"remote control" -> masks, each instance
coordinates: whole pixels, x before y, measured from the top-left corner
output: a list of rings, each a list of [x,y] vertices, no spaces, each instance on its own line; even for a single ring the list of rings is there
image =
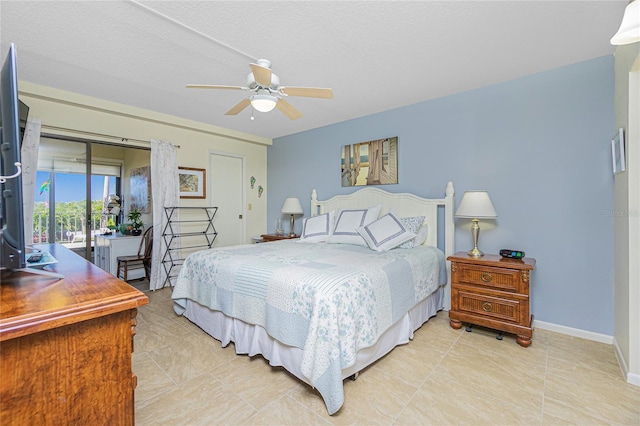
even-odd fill
[[[27,259],[28,264],[29,263],[34,263],[38,262],[42,260],[43,256],[42,254],[35,254],[31,256]]]
[[[521,259],[525,257],[525,253],[523,251],[508,249],[504,249],[500,250],[500,255],[505,258],[516,259]]]

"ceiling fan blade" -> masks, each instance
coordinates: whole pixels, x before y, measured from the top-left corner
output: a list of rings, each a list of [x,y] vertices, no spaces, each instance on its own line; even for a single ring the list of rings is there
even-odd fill
[[[328,88],[297,87],[281,87],[280,90],[283,93],[289,96],[311,97],[316,98],[320,98],[333,99],[334,95],[332,89]]]
[[[250,105],[250,100],[248,99],[243,99],[242,101],[235,105],[235,106],[225,113],[225,115],[236,115],[239,113],[248,106]]]
[[[247,87],[237,86],[217,85],[195,84],[187,84],[186,87],[189,88],[213,89],[218,89],[237,90],[248,89]]]
[[[265,67],[255,63],[251,63],[250,65],[256,82],[261,85],[265,87],[271,86],[271,76],[272,72],[270,68]]]
[[[302,117],[303,115],[289,103],[283,99],[279,99],[279,100],[276,105],[276,107],[288,117],[292,120],[295,120]]]

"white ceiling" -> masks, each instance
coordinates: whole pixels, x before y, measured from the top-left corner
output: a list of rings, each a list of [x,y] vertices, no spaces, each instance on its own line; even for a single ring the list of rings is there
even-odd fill
[[[3,58],[11,41],[17,45],[19,79],[270,138],[287,135],[500,82],[613,53],[609,40],[619,27],[628,0],[584,1],[282,1],[0,1],[0,35]],[[223,114],[249,93],[241,91],[185,89],[187,83],[245,85],[250,62],[260,58],[269,59],[284,86],[333,87],[334,100],[292,97],[287,100],[305,116],[293,122],[277,110],[267,113],[256,113],[252,122],[250,107],[235,117]]]

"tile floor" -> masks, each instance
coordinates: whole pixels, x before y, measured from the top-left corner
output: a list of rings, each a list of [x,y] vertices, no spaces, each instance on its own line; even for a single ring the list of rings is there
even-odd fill
[[[507,336],[500,342],[490,330],[476,329],[470,333],[450,328],[446,312],[441,312],[418,330],[411,344],[398,347],[385,357],[362,372],[356,381],[345,380],[345,404],[338,413],[329,417],[319,394],[280,368],[272,368],[261,356],[236,355],[232,344],[226,348],[184,318],[174,315],[169,288],[148,293],[150,304],[139,309],[133,368],[138,378],[136,393],[136,424],[141,425],[202,425],[367,424],[400,425],[421,424],[578,425],[640,425],[640,389],[623,381],[612,346],[541,330],[535,330],[532,347],[525,349],[517,345],[513,337]]]

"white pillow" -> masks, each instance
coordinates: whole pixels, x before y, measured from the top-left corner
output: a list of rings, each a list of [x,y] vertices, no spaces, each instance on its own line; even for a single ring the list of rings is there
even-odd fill
[[[428,234],[428,224],[424,224],[419,230],[415,237],[413,241],[413,245],[414,247],[418,246],[423,245],[427,238]]]
[[[303,220],[302,231],[300,237],[299,242],[325,242],[332,235],[334,224],[334,211],[330,212],[313,217],[306,218]]]
[[[333,233],[327,241],[329,243],[333,243],[350,244],[366,246],[366,242],[357,231],[357,227],[365,226],[377,219],[381,206],[377,205],[369,208],[357,209],[340,209],[336,215]]]
[[[417,234],[422,226],[423,222],[424,222],[425,216],[419,216],[415,217],[405,217],[399,218],[404,227],[410,232]],[[413,248],[415,244],[414,241],[416,239],[411,239],[401,244],[398,248],[408,249]]]
[[[383,252],[392,249],[413,238],[417,235],[408,231],[401,222],[399,218],[397,218],[393,212],[389,212],[370,224],[365,226],[359,227],[358,231],[371,249],[379,252]]]

